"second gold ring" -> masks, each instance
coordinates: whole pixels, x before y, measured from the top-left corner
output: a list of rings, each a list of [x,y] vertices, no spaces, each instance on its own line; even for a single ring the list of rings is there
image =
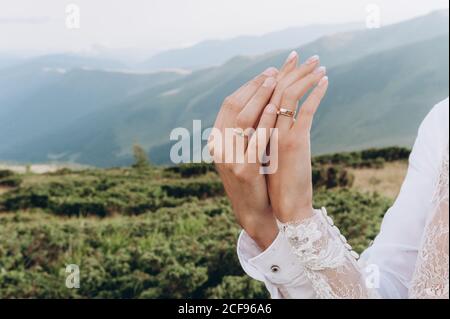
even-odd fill
[[[281,115],[287,117],[294,118],[296,114],[296,112],[286,108],[280,108],[278,112],[276,113],[279,115]]]

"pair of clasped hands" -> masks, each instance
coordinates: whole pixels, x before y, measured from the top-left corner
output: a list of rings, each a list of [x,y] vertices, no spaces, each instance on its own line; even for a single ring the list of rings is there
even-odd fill
[[[231,203],[238,222],[253,240],[264,250],[270,246],[279,233],[277,219],[283,223],[298,221],[313,216],[313,193],[310,144],[310,133],[314,115],[328,88],[328,80],[325,67],[321,67],[319,57],[314,55],[299,66],[299,55],[294,51],[288,57],[281,69],[269,68],[226,98],[216,120],[214,129],[223,133],[231,128],[245,130],[252,127],[255,131],[266,130],[272,133],[251,135],[237,134],[233,139],[225,141],[219,151],[210,143],[209,147],[212,157]],[[272,174],[262,174],[263,159],[274,136],[276,130],[278,152],[270,151],[270,165],[278,168]],[[225,161],[226,152],[235,149],[239,143],[244,145],[245,158],[255,157],[257,161]],[[300,107],[298,102],[309,93]],[[296,118],[292,115],[298,108],[298,114]]]

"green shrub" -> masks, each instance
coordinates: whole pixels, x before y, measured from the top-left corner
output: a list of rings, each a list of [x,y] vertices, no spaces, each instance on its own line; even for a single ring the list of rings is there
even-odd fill
[[[182,177],[185,178],[197,177],[200,176],[205,175],[210,172],[216,172],[214,165],[215,164],[200,163],[198,164],[183,164],[166,168],[165,171],[177,174]]]
[[[351,187],[354,181],[354,177],[348,170],[343,167],[339,166],[314,166],[312,172],[312,177],[313,185],[315,189],[323,188],[330,189],[338,187]]]
[[[226,276],[218,286],[208,289],[206,293],[207,298],[216,299],[268,299],[268,293],[263,283],[254,280],[247,276]]]
[[[181,182],[173,184],[165,185],[161,187],[163,191],[167,193],[168,196],[176,198],[180,198],[192,196],[199,198],[207,198],[211,197],[220,196],[224,194],[224,189],[222,183],[219,181],[210,181],[202,182],[196,181],[194,182]]]
[[[11,177],[15,175],[15,173],[9,170],[0,170],[0,180],[2,179]]]
[[[371,149],[357,152],[341,153],[329,155],[318,156],[313,159],[313,163],[320,165],[338,165],[356,168],[382,168],[385,162],[404,161],[408,159],[411,151],[409,149],[398,147],[387,147],[389,148]]]
[[[20,186],[22,182],[22,178],[20,176],[14,175],[13,176],[7,177],[0,179],[0,186],[9,187],[15,188]]]

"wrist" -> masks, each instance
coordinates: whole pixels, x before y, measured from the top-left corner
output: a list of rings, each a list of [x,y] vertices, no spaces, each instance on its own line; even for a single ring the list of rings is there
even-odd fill
[[[279,231],[278,226],[275,219],[272,214],[271,218],[261,218],[255,221],[249,226],[243,227],[246,232],[258,245],[262,250],[266,250],[274,241],[278,235]]]
[[[296,222],[304,220],[309,218],[313,216],[314,214],[314,209],[312,205],[308,205],[303,207],[299,206],[294,209],[286,210],[280,210],[280,213],[276,215],[279,221],[282,223]]]

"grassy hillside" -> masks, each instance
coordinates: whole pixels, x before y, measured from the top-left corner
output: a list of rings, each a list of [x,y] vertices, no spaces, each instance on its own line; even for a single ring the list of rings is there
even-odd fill
[[[239,231],[219,179],[211,165],[184,165],[173,167],[123,168],[119,169],[72,171],[65,169],[55,173],[18,175],[0,170],[0,298],[208,298],[266,298],[267,294],[263,286],[245,276],[236,258],[236,242]],[[361,183],[358,174],[368,175],[368,170],[379,174],[399,161],[404,161],[410,152],[400,149],[386,149],[319,157],[314,160],[315,206],[326,206],[343,232],[357,251],[362,251],[377,234],[382,216],[392,202],[392,198],[373,193],[361,192],[352,186]],[[81,288],[72,290],[65,287],[65,267],[69,264],[76,264],[80,266]]]
[[[378,193],[388,198],[396,198],[400,191],[401,186],[407,172],[407,162],[395,162],[386,164],[383,169],[372,168],[358,169],[354,169],[350,171],[354,178],[353,188],[363,193]]]

